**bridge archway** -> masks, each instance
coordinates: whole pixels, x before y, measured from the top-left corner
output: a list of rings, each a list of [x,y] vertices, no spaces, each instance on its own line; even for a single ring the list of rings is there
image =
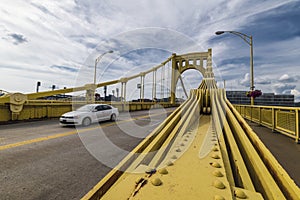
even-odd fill
[[[212,50],[210,49],[209,48],[207,52],[202,52],[192,53],[180,55],[173,54],[172,57],[172,69],[171,90],[171,103],[175,103],[176,95],[176,87],[178,80],[179,80],[182,73],[190,69],[194,69],[199,71],[203,76],[203,78],[213,78],[214,76],[212,70]]]
[[[176,85],[176,90],[175,94],[176,98],[180,98],[185,99],[189,96],[191,88],[192,89],[194,89],[199,87],[199,83],[201,83],[204,77],[200,71],[195,69],[190,69],[182,72],[181,77],[178,78]]]

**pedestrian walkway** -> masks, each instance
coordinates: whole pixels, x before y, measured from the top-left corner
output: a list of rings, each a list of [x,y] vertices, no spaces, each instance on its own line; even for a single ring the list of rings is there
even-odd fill
[[[279,133],[274,132],[270,129],[255,123],[247,120],[248,123],[265,145],[270,151],[295,182],[298,186],[299,188],[300,186],[300,144],[295,143],[294,139],[288,137]]]

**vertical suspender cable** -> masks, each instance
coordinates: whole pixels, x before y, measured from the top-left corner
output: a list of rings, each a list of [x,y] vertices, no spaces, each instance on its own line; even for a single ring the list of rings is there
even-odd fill
[[[163,70],[164,66],[162,66],[161,69],[161,94],[160,97],[161,95],[161,100],[163,100]]]
[[[172,61],[169,61],[168,64],[168,86],[169,92],[167,92],[170,98],[171,96],[171,80],[172,82],[171,78],[171,74],[172,70],[171,71],[170,62]],[[170,102],[170,99],[169,100]]]

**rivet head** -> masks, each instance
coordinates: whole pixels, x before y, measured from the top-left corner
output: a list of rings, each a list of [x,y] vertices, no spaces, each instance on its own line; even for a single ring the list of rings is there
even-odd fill
[[[216,168],[221,168],[221,165],[217,162],[213,162],[209,164],[212,164],[210,165]]]
[[[224,183],[219,180],[215,180],[213,183],[213,186],[219,189],[225,189],[225,187]]]
[[[177,157],[178,156],[174,155],[170,158],[175,159],[177,159]]]
[[[221,171],[217,170],[216,169],[213,173],[214,176],[219,177],[223,177],[224,176]]]
[[[220,159],[220,156],[216,154],[212,154],[211,157],[215,159]]]
[[[184,141],[189,141],[186,139],[184,139]]]
[[[215,195],[214,200],[225,200],[225,198],[219,195]]]
[[[182,149],[178,148],[177,147],[176,152],[181,152],[181,150]]]
[[[172,161],[167,161],[166,164],[167,166],[171,166],[174,165]]]
[[[151,180],[151,183],[155,186],[159,186],[163,183],[162,182],[159,178],[155,178]]]
[[[217,151],[218,151],[220,150],[216,147],[215,146],[212,150],[216,152]]]
[[[238,189],[234,191],[234,195],[239,198],[242,199],[246,199],[247,197],[247,196],[244,191]]]
[[[168,174],[168,172],[166,168],[161,168],[163,169],[159,169],[158,172],[161,174]]]
[[[185,144],[183,143],[181,143],[180,146],[185,146]]]

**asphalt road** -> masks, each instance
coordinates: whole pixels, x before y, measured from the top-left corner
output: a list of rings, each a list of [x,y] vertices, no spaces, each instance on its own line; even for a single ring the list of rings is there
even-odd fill
[[[141,111],[130,113],[121,113],[119,119],[116,123],[110,122],[104,122],[87,127],[60,127],[58,123],[58,119],[30,122],[25,122],[14,124],[0,126],[0,199],[79,199],[84,195],[97,183],[126,155],[145,137],[158,125],[162,122],[165,118],[174,108],[168,109],[159,109],[147,111]]]

